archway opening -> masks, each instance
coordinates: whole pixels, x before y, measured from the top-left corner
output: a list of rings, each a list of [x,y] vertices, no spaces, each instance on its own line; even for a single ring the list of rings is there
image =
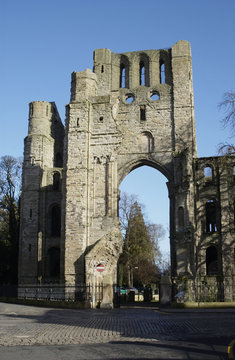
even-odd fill
[[[164,274],[170,275],[170,253],[169,230],[169,205],[168,190],[166,185],[167,179],[161,172],[150,166],[143,165],[131,171],[123,180],[120,186],[119,218],[121,223],[124,221],[121,218],[123,209],[120,207],[133,205],[134,209],[134,216],[136,216],[138,221],[132,225],[126,220],[126,228],[122,226],[122,232],[124,240],[124,245],[123,252],[127,252],[121,255],[119,263],[119,281],[122,291],[129,288],[133,288],[135,290],[144,289],[150,285],[152,289],[152,296],[158,295],[158,288],[160,276]],[[145,246],[139,237],[146,237],[146,230],[150,237],[150,241],[156,240],[155,244],[154,253],[149,254],[149,260],[144,256],[140,257],[139,261],[131,254],[127,254],[131,249],[138,254],[138,249],[131,243],[136,241],[136,247]],[[123,197],[127,204],[123,204]],[[149,251],[144,248],[142,252]],[[129,240],[129,250],[127,243]],[[125,210],[130,211],[130,208]],[[140,226],[137,222],[140,221]]]

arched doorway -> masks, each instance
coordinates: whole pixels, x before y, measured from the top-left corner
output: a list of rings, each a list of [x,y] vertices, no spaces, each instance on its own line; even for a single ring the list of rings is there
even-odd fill
[[[119,216],[122,228],[122,232],[124,244],[123,252],[120,257],[119,262],[119,283],[121,287],[121,301],[143,301],[159,300],[159,292],[160,280],[162,275],[171,275],[170,262],[170,212],[169,189],[169,184],[160,166],[143,161],[134,166],[122,181],[119,187],[120,192],[119,211]],[[135,240],[137,248],[142,246],[144,253],[146,244],[137,237],[145,237],[145,230],[147,233],[147,244],[150,238],[151,245],[154,241],[154,248],[150,248],[151,253],[154,257],[154,261],[149,253],[146,259],[144,254],[136,257],[132,255],[135,250]],[[137,223],[133,219],[133,207],[135,212],[139,210],[140,217]],[[128,223],[123,225],[123,215],[129,217]],[[155,233],[150,232],[154,227]]]
[[[161,224],[164,228],[165,232],[160,244],[161,251],[164,256],[166,260],[170,255],[170,250],[169,233],[170,229],[169,220],[169,202],[167,185],[166,184],[167,180],[165,176],[159,171],[157,171],[152,167],[144,165],[132,171],[124,178],[119,187],[120,193],[135,194],[139,202],[144,205],[145,215],[147,216],[147,220],[151,223],[157,224]]]

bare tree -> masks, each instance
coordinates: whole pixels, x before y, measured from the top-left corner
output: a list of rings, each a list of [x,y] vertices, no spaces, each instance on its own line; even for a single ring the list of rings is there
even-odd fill
[[[11,156],[2,156],[0,162],[0,199],[6,198],[7,201],[17,201],[19,197],[20,193],[21,185],[21,175],[22,163],[20,159],[17,159]]]
[[[19,226],[19,200],[21,184],[21,162],[20,160],[10,156],[2,156],[0,162],[0,265],[1,263],[0,272],[0,282],[9,283],[16,283],[17,281],[18,248]]]
[[[221,121],[222,124],[224,128],[229,128],[231,132],[230,140],[234,137],[235,133],[235,93],[232,91],[229,92],[226,92],[223,97],[223,100],[218,104],[219,109],[224,111],[225,115]],[[231,142],[226,142],[224,143],[220,143],[218,149],[220,154],[225,155],[235,155],[235,145]]]
[[[121,224],[121,228],[123,236],[125,236],[126,231],[128,227],[128,223],[130,219],[131,214],[131,210],[133,207],[134,203],[138,200],[137,196],[133,194],[129,195],[125,192],[121,194],[120,202],[119,203],[119,219]]]
[[[148,233],[150,237],[152,261],[154,261],[157,265],[158,266],[161,264],[162,260],[162,255],[161,253],[159,244],[161,239],[163,238],[165,234],[165,230],[161,224],[156,224],[148,223],[147,226]]]
[[[235,93],[231,91],[232,92],[226,92],[223,97],[223,99],[219,104],[219,109],[223,109],[225,112],[225,117],[221,120],[225,128],[226,127],[230,127],[230,128],[232,131],[232,135],[234,135],[235,131]]]

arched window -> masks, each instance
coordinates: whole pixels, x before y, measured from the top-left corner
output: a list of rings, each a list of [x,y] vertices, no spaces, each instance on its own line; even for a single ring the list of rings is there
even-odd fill
[[[119,84],[120,88],[129,88],[129,61],[127,56],[123,55],[121,55],[120,64],[120,77]]]
[[[206,274],[209,275],[217,275],[218,273],[218,258],[217,249],[215,246],[211,245],[206,250]]]
[[[58,277],[60,274],[60,249],[56,247],[53,247],[48,250],[49,264],[49,276],[54,277]]]
[[[143,61],[140,61],[139,68],[140,73],[139,78],[139,84],[145,86],[146,84],[146,71],[145,66]]]
[[[53,175],[53,190],[58,191],[60,188],[60,174],[57,172],[56,171]]]
[[[165,64],[163,60],[161,60],[160,63],[160,83],[163,84],[165,83]]]
[[[153,151],[154,144],[154,140],[152,134],[147,132],[145,132],[141,134],[140,141],[140,146],[141,152],[145,153],[146,152],[148,153]]]
[[[56,153],[54,166],[57,167],[63,167],[63,161],[62,156],[60,152]]]
[[[149,58],[147,54],[143,53],[141,53],[139,59],[139,85],[146,86],[150,86],[149,73]]]
[[[60,236],[61,230],[61,210],[59,206],[58,205],[54,205],[51,209],[51,236]]]
[[[184,209],[183,207],[179,207],[178,210],[178,223],[179,229],[183,229],[184,227]]]
[[[213,200],[208,200],[206,204],[206,232],[216,232],[218,231],[217,222],[217,211],[216,202]]]
[[[205,181],[210,182],[213,180],[213,170],[211,166],[206,166],[204,169],[204,175]]]
[[[126,72],[125,65],[123,64],[121,64],[120,69],[120,86],[121,88],[125,88],[126,86]]]
[[[207,177],[212,177],[213,172],[211,167],[209,166],[208,166],[204,168],[204,176]]]

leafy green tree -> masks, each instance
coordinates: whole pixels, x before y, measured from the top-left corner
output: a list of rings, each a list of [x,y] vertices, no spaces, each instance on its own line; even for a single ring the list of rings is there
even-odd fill
[[[125,192],[121,197],[120,206],[120,219],[124,241],[123,252],[120,257],[119,265],[120,273],[120,283],[132,287],[133,285],[138,286],[143,286],[152,282],[156,282],[159,271],[155,261],[160,257],[160,252],[158,243],[159,239],[163,234],[163,229],[161,225],[151,224],[146,224],[142,211],[142,207],[138,202],[136,196],[132,195],[128,196]]]
[[[21,183],[21,162],[20,160],[10,156],[2,156],[0,162],[0,283],[11,284],[17,284],[18,262],[18,252],[19,230],[19,199]]]

